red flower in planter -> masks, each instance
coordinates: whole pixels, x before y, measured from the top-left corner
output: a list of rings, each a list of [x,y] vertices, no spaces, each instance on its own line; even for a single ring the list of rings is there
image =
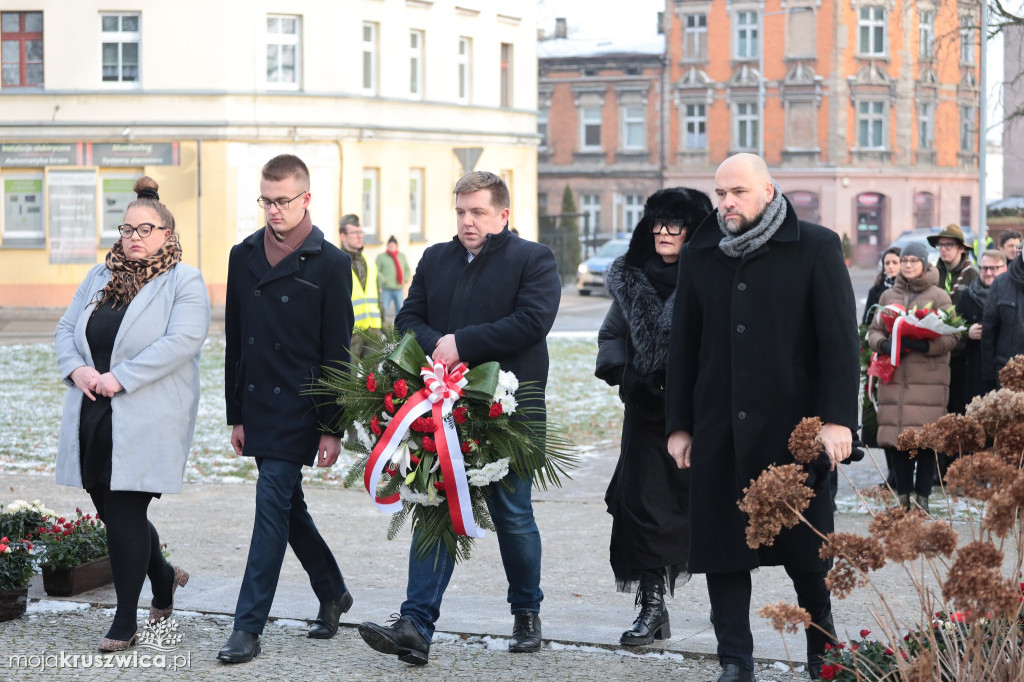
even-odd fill
[[[866,629],[862,629],[860,632],[860,637],[865,638],[870,634],[870,630]]]

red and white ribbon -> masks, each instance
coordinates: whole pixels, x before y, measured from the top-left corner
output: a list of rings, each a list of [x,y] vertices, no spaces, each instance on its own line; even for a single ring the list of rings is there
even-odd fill
[[[462,389],[467,383],[465,376],[468,367],[462,362],[449,372],[444,363],[434,361],[428,356],[429,367],[420,368],[425,387],[412,395],[396,413],[371,453],[364,472],[364,486],[382,512],[393,513],[401,510],[402,506],[398,492],[384,499],[376,497],[375,493],[380,476],[389,463],[395,451],[406,435],[413,421],[429,411],[439,428],[434,434],[438,460],[443,475],[446,497],[454,530],[457,534],[477,538],[485,536],[485,531],[475,524],[464,461],[452,412],[454,404],[462,395]]]

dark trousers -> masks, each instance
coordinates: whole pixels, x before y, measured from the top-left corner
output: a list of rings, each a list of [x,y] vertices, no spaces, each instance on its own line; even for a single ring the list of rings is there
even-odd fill
[[[718,645],[717,652],[721,664],[732,663],[750,671],[754,671],[753,652],[753,640],[750,625],[749,613],[751,593],[751,576],[749,571],[725,573],[708,573],[706,577],[711,605],[714,616],[714,627]],[[831,612],[830,594],[825,586],[826,571],[805,572],[795,571],[786,566],[786,571],[793,582],[799,606],[806,609],[815,623],[824,621]]]
[[[916,456],[912,459],[909,454],[892,448],[892,459],[896,482],[896,493],[902,495],[913,492],[926,497],[930,495],[937,466],[936,454],[933,450],[921,449]],[[886,447],[887,452],[891,449]]]
[[[309,577],[312,588],[320,602],[335,601],[345,592],[343,577],[330,549],[319,533],[307,509],[301,486],[301,464],[266,458],[256,458],[259,474],[257,484],[254,526],[246,568],[235,612],[235,629],[257,634],[262,633],[272,605],[286,549],[289,544]]]

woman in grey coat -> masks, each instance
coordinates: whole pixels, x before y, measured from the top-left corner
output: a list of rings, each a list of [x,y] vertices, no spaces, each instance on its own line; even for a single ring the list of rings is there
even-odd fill
[[[170,211],[159,200],[157,183],[144,175],[135,184],[136,199],[129,206],[117,240],[102,263],[89,271],[55,330],[57,362],[68,389],[64,404],[58,446],[56,483],[86,488],[107,528],[108,549],[118,602],[113,624],[98,645],[103,652],[129,649],[137,637],[136,607],[147,574],[154,590],[149,619],[158,620],[171,615],[174,589],[188,581],[188,573],[169,565],[161,555],[159,535],[146,516],[149,502],[162,493],[179,492],[195,425],[199,398],[199,355],[209,327],[209,300],[200,272],[181,262],[181,250]]]

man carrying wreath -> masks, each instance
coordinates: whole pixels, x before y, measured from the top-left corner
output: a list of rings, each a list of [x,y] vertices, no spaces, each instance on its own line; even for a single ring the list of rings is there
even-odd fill
[[[492,173],[479,171],[467,174],[455,184],[457,236],[449,242],[428,247],[416,268],[408,296],[394,323],[400,332],[414,332],[421,347],[435,360],[452,368],[462,361],[471,367],[491,361],[544,391],[549,365],[546,337],[554,321],[560,301],[561,286],[553,253],[548,247],[524,240],[509,230],[510,196],[504,180]],[[515,623],[508,649],[513,652],[535,652],[541,648],[541,626],[539,610],[543,595],[540,587],[541,539],[532,511],[531,480],[510,473],[502,483],[490,484],[487,506],[496,530],[502,561],[509,584],[508,597]],[[410,550],[407,598],[400,608],[400,617],[387,626],[366,622],[359,626],[360,635],[372,648],[411,664],[426,664],[443,595],[453,573],[454,561],[443,542],[425,556],[417,557],[414,540]]]

